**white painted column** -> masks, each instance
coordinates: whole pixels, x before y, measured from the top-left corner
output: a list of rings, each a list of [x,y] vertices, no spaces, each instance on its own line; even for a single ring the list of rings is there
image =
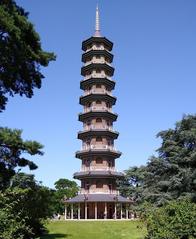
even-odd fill
[[[97,202],[95,202],[95,219],[97,219]]]
[[[80,202],[78,205],[78,220],[80,220]]]
[[[122,219],[122,202],[120,205],[120,219]]]
[[[71,204],[71,218],[73,221],[73,204]]]
[[[64,219],[66,220],[67,218],[67,204],[65,204]]]
[[[105,211],[104,209],[105,213],[105,219],[107,219],[107,202],[105,202]]]
[[[85,201],[85,219],[87,219],[87,203]]]
[[[126,203],[126,219],[128,219],[128,205]]]
[[[115,204],[114,217],[115,220],[117,217],[117,213],[116,202]]]

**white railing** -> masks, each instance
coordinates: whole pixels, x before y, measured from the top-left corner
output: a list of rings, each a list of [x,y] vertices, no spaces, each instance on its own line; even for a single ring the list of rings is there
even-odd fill
[[[101,64],[106,64],[110,66],[112,65],[108,62],[104,60],[92,60],[87,62],[86,63],[85,61],[84,66],[87,66],[93,63],[98,64],[96,63]]]
[[[85,96],[91,94],[107,94],[112,96],[112,93],[104,89],[98,89],[100,90],[96,89],[93,89],[89,91],[85,91],[84,94]]]
[[[114,194],[114,197],[117,193],[117,190],[106,190],[100,191],[102,190],[97,191],[97,189],[88,189],[90,190],[85,189],[81,189],[78,194],[87,194],[87,195],[92,193],[95,194]]]
[[[113,128],[111,126],[103,125],[89,125],[91,126],[86,126],[85,125],[84,130],[88,131],[89,130],[95,130],[93,129],[97,130],[95,129],[99,130],[103,130],[102,129],[104,130],[106,129],[112,131],[113,131]]]
[[[91,145],[89,146],[83,146],[82,149],[83,150],[97,149],[101,149],[110,150],[116,151],[116,150],[113,146],[105,145]]]
[[[114,168],[109,167],[105,166],[106,167],[99,167],[95,166],[85,167],[85,166],[81,168],[80,172],[95,171],[115,171]]]
[[[102,106],[103,107],[91,106],[93,107],[85,108],[84,109],[84,113],[86,113],[92,111],[98,111],[111,112],[112,113],[113,112],[111,108],[109,108]]]
[[[87,80],[91,78],[106,78],[110,80],[112,80],[112,78],[111,77],[106,75],[107,74],[102,74],[92,73],[94,74],[86,75],[84,78],[84,80]]]
[[[103,47],[105,46],[102,46],[98,47],[94,45],[95,46],[93,46],[85,51],[88,52],[91,50],[104,50],[109,51],[105,48]]]

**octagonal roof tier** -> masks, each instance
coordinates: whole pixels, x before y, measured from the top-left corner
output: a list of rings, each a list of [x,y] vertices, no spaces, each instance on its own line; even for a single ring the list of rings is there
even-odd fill
[[[117,131],[115,131],[107,129],[91,129],[89,130],[79,131],[78,134],[78,139],[82,139],[81,140],[87,137],[91,137],[96,136],[96,137],[100,136],[104,136],[109,137],[113,139],[117,139],[119,134]]]
[[[110,51],[112,50],[113,44],[112,42],[105,37],[97,37],[93,36],[91,37],[86,40],[82,42],[82,50],[85,51],[87,50],[87,47],[91,47],[94,43],[97,44],[101,44],[101,43]]]
[[[110,95],[106,93],[91,93],[87,95],[85,95],[80,97],[79,103],[82,105],[85,105],[87,103],[99,100],[99,101],[103,101],[111,103],[113,105],[115,105],[116,101],[116,97]]]
[[[91,178],[100,178],[98,179],[103,178],[123,178],[124,176],[124,174],[120,172],[114,171],[82,171],[74,173],[73,178],[74,176],[74,179]]]
[[[88,112],[80,113],[79,116],[79,121],[84,122],[85,120],[101,117],[107,118],[113,121],[113,122],[117,120],[118,114],[110,112],[111,111],[105,110],[93,110],[93,107],[91,107],[91,108]]]
[[[108,59],[110,63],[113,61],[113,55],[109,52],[106,50],[92,50],[94,49],[91,50],[86,52],[82,54],[82,62],[87,62],[85,61],[89,58],[92,58],[94,56],[103,56]]]
[[[114,68],[111,66],[105,63],[91,63],[91,64],[84,66],[81,68],[81,75],[83,76],[87,76],[85,75],[89,73],[87,72],[92,72],[94,70],[105,70],[106,74],[111,77],[112,75],[113,77],[114,72]]]
[[[113,194],[79,194],[73,198],[66,200],[65,203],[75,203],[82,202],[80,203],[89,202],[116,202],[127,203],[131,203],[132,201],[131,199],[123,197],[119,195]]]
[[[76,155],[76,158],[80,159],[89,158],[89,156],[103,156],[110,157],[114,159],[116,159],[120,157],[122,153],[119,151],[115,149],[105,148],[107,149],[102,148],[104,149],[88,148],[90,149],[86,149],[78,151],[77,151],[75,155]]]
[[[84,90],[88,88],[90,86],[96,84],[102,84],[109,88],[109,90],[113,90],[115,86],[115,81],[113,80],[107,79],[109,78],[88,78],[90,79],[85,79],[80,82],[80,89]]]

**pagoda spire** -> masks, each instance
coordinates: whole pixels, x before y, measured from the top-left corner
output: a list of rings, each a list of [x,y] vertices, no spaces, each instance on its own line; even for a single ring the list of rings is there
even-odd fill
[[[94,37],[101,37],[100,30],[100,24],[99,9],[97,4],[96,11],[96,17],[95,26],[95,30]]]

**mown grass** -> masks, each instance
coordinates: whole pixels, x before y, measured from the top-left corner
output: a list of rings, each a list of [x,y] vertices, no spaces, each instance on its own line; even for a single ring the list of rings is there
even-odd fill
[[[52,221],[47,226],[49,233],[40,239],[144,239],[145,234],[146,230],[142,223],[138,221],[65,221]]]

